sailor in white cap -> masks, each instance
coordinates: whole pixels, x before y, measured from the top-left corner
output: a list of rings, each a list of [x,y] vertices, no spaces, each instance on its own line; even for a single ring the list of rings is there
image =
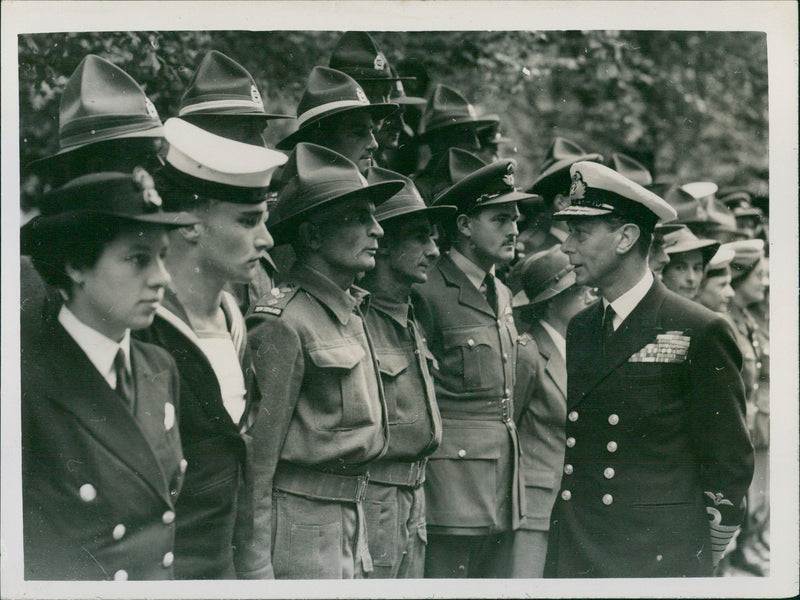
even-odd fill
[[[165,164],[156,177],[165,206],[189,212],[200,220],[198,224],[173,231],[166,262],[173,284],[144,338],[170,351],[177,363],[181,381],[179,422],[185,459],[187,494],[179,500],[175,517],[175,575],[182,579],[236,579],[235,551],[254,549],[247,543],[252,525],[250,438],[259,406],[259,396],[255,391],[244,320],[232,295],[222,289],[230,283],[248,283],[255,272],[260,256],[274,245],[265,224],[268,217],[265,196],[273,170],[286,161],[285,155],[259,146],[221,137],[175,117],[164,124],[165,136],[170,145]]]
[[[561,246],[574,266],[577,284],[598,286],[603,301],[577,314],[569,323],[566,339],[568,376],[565,465],[560,490],[552,513],[546,577],[664,577],[710,576],[744,515],[744,500],[753,472],[753,453],[744,418],[744,390],[739,372],[742,362],[730,325],[722,317],[666,289],[648,270],[647,258],[653,230],[658,220],[670,221],[676,213],[664,200],[609,168],[596,163],[578,162],[571,167],[570,205],[553,216],[567,221],[570,235]]]

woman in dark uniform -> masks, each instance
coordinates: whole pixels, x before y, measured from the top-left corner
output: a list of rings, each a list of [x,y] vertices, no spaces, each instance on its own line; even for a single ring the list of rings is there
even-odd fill
[[[176,421],[178,378],[174,361],[164,350],[130,339],[130,330],[150,325],[170,277],[162,264],[167,245],[166,228],[195,223],[188,215],[160,212],[161,200],[148,173],[138,167],[132,174],[96,173],[74,179],[42,199],[42,213],[22,228],[22,252],[30,254],[35,268],[62,295],[63,305],[42,323],[41,336],[22,354],[22,472],[25,579],[168,579],[172,577],[175,507],[185,468]]]

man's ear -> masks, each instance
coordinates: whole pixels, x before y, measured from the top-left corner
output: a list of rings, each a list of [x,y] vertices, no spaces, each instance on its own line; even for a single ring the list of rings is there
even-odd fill
[[[466,237],[469,238],[471,237],[471,217],[467,215],[462,213],[457,216],[456,221],[456,225],[459,232]]]
[[[616,247],[616,252],[619,254],[625,254],[631,250],[639,239],[641,232],[638,225],[631,223],[627,223],[618,229],[619,238]]]
[[[297,233],[301,242],[302,246],[306,247],[315,252],[319,250],[321,246],[321,240],[318,227],[310,222],[304,221],[298,226]]]
[[[197,244],[200,238],[202,225],[198,223],[193,224],[177,228],[178,233],[180,234],[184,241],[190,244]]]

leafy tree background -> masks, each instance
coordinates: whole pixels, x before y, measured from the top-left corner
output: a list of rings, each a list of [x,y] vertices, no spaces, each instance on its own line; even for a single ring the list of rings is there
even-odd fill
[[[503,133],[515,140],[521,185],[532,182],[555,135],[575,140],[588,151],[629,153],[650,167],[658,181],[713,180],[722,187],[741,186],[760,196],[767,196],[768,170],[768,92],[766,34],[755,32],[553,31],[427,32],[374,32],[374,36],[391,62],[405,74],[420,75],[416,83],[407,84],[407,92],[423,96],[433,83],[442,82],[459,89],[481,112],[501,115]],[[66,80],[86,53],[95,53],[121,66],[143,86],[164,119],[175,114],[183,89],[205,51],[219,49],[244,65],[256,79],[268,110],[293,115],[312,66],[326,63],[341,32],[310,31],[167,31],[159,32],[54,33],[19,36],[20,125],[23,207],[37,190],[37,181],[25,171],[24,164],[57,151],[58,104]],[[293,128],[291,121],[274,121],[266,133],[273,144]]]

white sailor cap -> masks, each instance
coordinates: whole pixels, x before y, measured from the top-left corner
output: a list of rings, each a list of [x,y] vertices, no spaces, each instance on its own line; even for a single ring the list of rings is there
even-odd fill
[[[179,172],[197,179],[223,185],[248,188],[263,188],[267,187],[276,168],[286,163],[287,158],[284,154],[270,149],[233,140],[216,135],[179,118],[170,118],[164,125],[165,138],[170,143],[165,161]]]
[[[556,219],[568,219],[616,214],[622,217],[627,218],[651,232],[658,221],[665,222],[675,220],[677,212],[662,198],[610,168],[596,162],[582,161],[571,165],[570,206],[553,214]]]

